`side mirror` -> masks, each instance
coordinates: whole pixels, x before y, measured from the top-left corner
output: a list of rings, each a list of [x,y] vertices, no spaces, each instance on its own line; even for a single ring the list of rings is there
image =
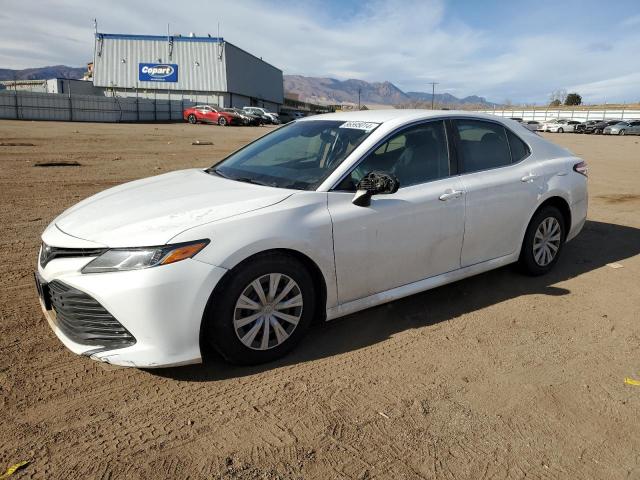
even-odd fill
[[[397,192],[399,188],[399,181],[395,176],[389,173],[381,171],[372,171],[364,176],[357,185],[357,190],[352,202],[355,205],[365,207],[370,205],[371,196],[379,194],[392,194]]]

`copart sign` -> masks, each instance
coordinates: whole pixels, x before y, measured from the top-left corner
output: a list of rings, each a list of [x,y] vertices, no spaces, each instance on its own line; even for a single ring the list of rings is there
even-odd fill
[[[166,82],[178,82],[178,64],[139,63],[139,81]]]

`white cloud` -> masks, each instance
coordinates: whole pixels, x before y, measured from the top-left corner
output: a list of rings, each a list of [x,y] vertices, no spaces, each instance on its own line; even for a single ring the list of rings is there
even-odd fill
[[[582,93],[583,97],[599,98],[604,101],[617,102],[617,98],[611,98],[611,92],[618,92],[617,95],[621,95],[629,101],[636,102],[640,102],[640,91],[638,87],[640,84],[640,72],[636,72],[630,74],[593,82],[574,85],[570,87],[570,91],[577,91]]]
[[[180,3],[156,0],[153,4],[139,0],[51,0],[43,9],[42,0],[3,0],[3,11],[0,19],[0,67],[17,68],[56,64],[82,65],[92,57],[92,18],[98,17],[100,32],[165,34],[167,21],[171,23],[171,33],[216,34],[218,21],[226,39],[283,69],[285,73],[394,82],[403,90],[426,90],[430,81],[440,82],[439,89],[458,95],[478,94],[498,102],[508,98],[514,101],[546,101],[550,91],[560,88],[583,88],[584,100],[636,100],[640,95],[633,87],[617,80],[640,70],[640,58],[637,54],[640,37],[632,27],[623,38],[604,44],[600,36],[587,32],[581,37],[566,33],[521,33],[506,37],[490,28],[474,28],[457,19],[448,21],[448,5],[439,0],[379,0],[362,4],[356,15],[346,16],[318,2],[244,0],[240,2],[197,0]],[[531,26],[531,32],[540,32],[544,29],[538,24]],[[635,16],[624,21],[633,24]]]

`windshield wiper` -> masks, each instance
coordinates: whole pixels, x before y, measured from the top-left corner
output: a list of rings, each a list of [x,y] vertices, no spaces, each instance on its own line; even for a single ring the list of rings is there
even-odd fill
[[[273,186],[273,185],[263,182],[247,177],[239,177],[230,179],[241,182],[247,183],[264,186]]]
[[[230,179],[232,178],[230,177],[229,177],[221,172],[219,169],[214,168],[210,168],[206,170],[208,174],[209,173],[213,173],[223,178]]]
[[[222,173],[219,169],[211,168],[206,171],[209,173],[213,173],[223,178],[241,182],[264,186],[275,186],[275,184],[271,184],[257,180],[247,177],[232,177]]]

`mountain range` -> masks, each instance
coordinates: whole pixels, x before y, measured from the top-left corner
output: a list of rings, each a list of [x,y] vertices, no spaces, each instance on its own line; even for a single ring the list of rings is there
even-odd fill
[[[55,78],[59,78],[82,79],[83,75],[86,70],[86,67],[71,67],[63,65],[56,65],[54,66],[50,66],[35,68],[29,68],[20,70],[0,69],[0,81],[9,80],[41,80]]]
[[[298,75],[284,75],[284,82],[285,96],[313,103],[328,104],[336,104],[345,103],[358,104],[358,91],[360,91],[360,104],[398,105],[431,102],[432,94],[425,92],[405,92],[390,82],[367,82],[362,80],[352,79],[341,81],[333,78],[309,77]],[[435,103],[441,105],[494,105],[482,97],[474,96],[459,98],[447,93],[436,93],[434,97]]]

